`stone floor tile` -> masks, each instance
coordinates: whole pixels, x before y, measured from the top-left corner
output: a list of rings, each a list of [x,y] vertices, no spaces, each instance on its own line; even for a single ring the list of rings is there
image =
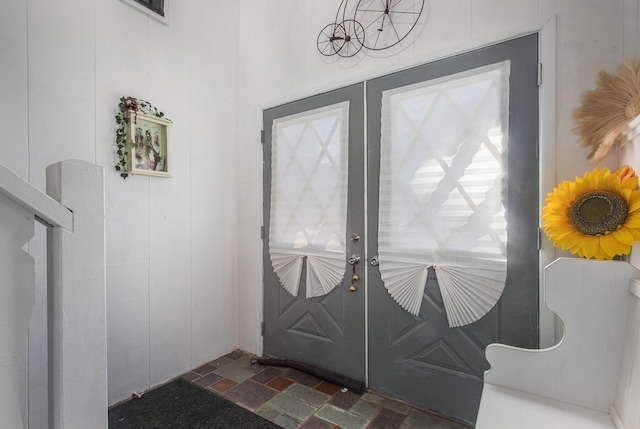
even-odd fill
[[[289,415],[303,421],[308,418],[318,410],[318,409],[304,402],[285,393],[280,393],[270,400],[266,405],[281,412]]]
[[[331,396],[304,385],[296,383],[294,383],[284,391],[284,392],[300,399],[309,404],[319,408],[322,405],[328,401],[331,397]]]
[[[322,381],[320,384],[315,387],[315,389],[331,396],[338,392],[341,388],[338,386],[334,384],[330,383],[326,381]]]
[[[321,419],[315,416],[312,416],[303,423],[298,429],[334,429],[335,425],[332,423],[323,419]]]
[[[334,395],[329,401],[329,403],[335,406],[343,409],[348,410],[355,404],[360,400],[360,396],[350,391],[344,392],[340,391]]]
[[[224,356],[208,363],[210,364],[207,364],[216,367],[214,368],[219,368],[233,362],[233,360]]]
[[[226,357],[233,360],[236,360],[247,355],[248,354],[239,350],[235,350],[224,356]]]
[[[280,426],[285,429],[296,429],[300,426],[300,421],[290,416],[286,415],[280,415],[275,419],[274,423],[278,424]]]
[[[377,416],[382,409],[382,407],[376,404],[362,400],[359,400],[356,404],[352,406],[348,411],[366,418],[372,420]]]
[[[396,401],[389,399],[367,392],[362,397],[363,400],[379,405],[384,408],[392,410],[402,414],[407,415],[411,409],[409,405]]]
[[[222,379],[210,385],[209,388],[217,392],[222,393],[223,393],[232,388],[236,386],[238,383],[232,380],[224,378],[222,378]]]
[[[216,367],[209,364],[206,364],[192,370],[192,372],[196,373],[202,376],[206,375],[212,372],[216,369]]]
[[[181,378],[187,381],[192,382],[201,377],[201,375],[194,372],[189,372],[182,375]]]
[[[257,414],[266,419],[270,421],[274,422],[276,419],[281,413],[278,411],[272,408],[265,405],[256,411],[256,415]]]
[[[195,380],[194,383],[195,384],[202,387],[206,387],[222,379],[223,377],[219,375],[214,373],[211,373],[206,375]]]
[[[367,429],[399,429],[405,419],[406,415],[387,409],[382,409],[378,415],[371,422],[367,427]]]
[[[245,405],[252,410],[256,410],[263,405],[277,394],[277,392],[263,385],[250,380],[247,380],[228,390],[225,395],[228,398],[235,402]]]
[[[265,384],[268,386],[272,388],[277,390],[282,391],[289,387],[290,385],[294,383],[293,381],[283,377],[279,376],[277,376],[277,377]]]
[[[329,404],[325,404],[322,408],[320,408],[316,414],[316,416],[329,421],[334,424],[345,428],[354,429],[363,429],[371,422],[369,420],[345,410]]]
[[[282,375],[284,372],[276,368],[271,367],[267,367],[267,368],[257,374],[250,379],[262,384],[266,384],[277,377]]]
[[[254,373],[250,372],[243,368],[231,365],[225,365],[225,366],[218,368],[215,373],[224,377],[235,381],[239,383],[245,381],[249,379],[255,375]]]

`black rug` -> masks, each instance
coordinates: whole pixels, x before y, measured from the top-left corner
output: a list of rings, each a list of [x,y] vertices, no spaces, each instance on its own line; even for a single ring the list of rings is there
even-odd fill
[[[109,410],[109,429],[256,429],[266,429],[279,428],[281,427],[209,391],[192,384],[184,380],[178,379],[148,392],[141,397],[127,401]]]

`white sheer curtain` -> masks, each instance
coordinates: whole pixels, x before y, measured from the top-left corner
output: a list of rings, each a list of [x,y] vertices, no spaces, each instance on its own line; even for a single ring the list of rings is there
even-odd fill
[[[429,267],[435,268],[450,327],[462,326],[476,321],[490,310],[501,296],[506,280],[507,235],[505,211],[506,185],[506,160],[509,107],[508,103],[510,63],[506,61],[438,79],[384,92],[382,106],[379,237],[379,267],[386,288],[399,305],[414,315],[419,314]]]
[[[348,101],[276,120],[272,127],[272,163],[269,250],[273,267],[283,287],[293,295],[297,297],[304,259],[307,261],[306,284],[306,298],[320,296],[329,292],[343,280],[346,264],[346,231],[348,164]]]

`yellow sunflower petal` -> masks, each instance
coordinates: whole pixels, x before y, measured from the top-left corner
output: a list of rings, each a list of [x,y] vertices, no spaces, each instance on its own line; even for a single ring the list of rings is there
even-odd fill
[[[626,221],[624,222],[624,226],[630,229],[636,229],[640,228],[640,212],[636,212],[634,213],[630,213],[627,217]]]
[[[636,176],[622,180],[622,187],[626,189],[631,189],[633,190],[638,188],[638,184],[639,178]]]
[[[600,237],[592,237],[592,239],[584,239],[581,248],[584,257],[591,258],[595,256],[598,252],[600,248]]]
[[[634,235],[630,232],[629,228],[627,228],[623,226],[616,231],[615,231],[610,235],[612,235],[621,243],[625,245],[633,245],[633,244],[635,240]]]
[[[605,252],[608,257],[611,258],[616,255],[620,254],[624,249],[624,245],[622,245],[618,241],[613,234],[607,234],[600,237],[599,243],[600,245],[600,249]]]
[[[627,231],[632,234],[635,240],[636,241],[640,241],[640,229],[638,228],[626,228]]]

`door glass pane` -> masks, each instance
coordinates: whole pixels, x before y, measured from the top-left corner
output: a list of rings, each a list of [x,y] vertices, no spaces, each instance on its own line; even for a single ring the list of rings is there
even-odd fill
[[[383,92],[381,134],[379,240],[380,270],[385,286],[397,303],[414,315],[419,315],[429,267],[435,268],[450,326],[462,326],[476,321],[490,310],[500,297],[506,281],[507,234],[505,212],[507,147],[509,104],[509,60],[425,82]]]
[[[274,270],[285,289],[293,295],[297,296],[304,259],[307,261],[306,280],[307,298],[326,294],[342,281],[345,271],[346,247],[345,243],[346,231],[348,168],[348,146],[347,131],[349,102],[338,104],[275,120],[272,127],[271,210],[269,241],[269,251]]]

